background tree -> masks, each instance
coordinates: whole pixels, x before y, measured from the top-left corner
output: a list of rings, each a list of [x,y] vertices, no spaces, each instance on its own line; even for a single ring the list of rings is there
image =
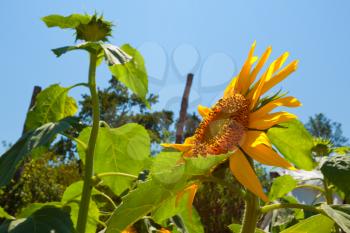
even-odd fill
[[[309,117],[308,121],[305,125],[309,132],[315,137],[330,140],[330,141],[335,147],[343,146],[348,142],[348,138],[347,138],[343,136],[343,132],[341,128],[341,124],[337,122],[333,121],[325,116],[323,113],[319,113],[312,116],[314,117]]]
[[[160,111],[151,111],[147,109],[143,101],[135,95],[130,93],[126,87],[114,78],[109,81],[110,86],[99,91],[99,96],[101,103],[100,109],[101,113],[101,120],[104,121],[112,127],[118,127],[124,124],[134,122],[142,125],[149,131],[152,143],[159,143],[162,141],[169,141],[174,135],[171,131],[171,127],[174,121],[173,118],[173,112],[164,110]],[[91,122],[91,99],[89,95],[83,95],[83,100],[80,101],[81,109],[79,116],[81,118],[82,122],[87,124]],[[147,99],[151,106],[158,102],[158,96],[153,94],[149,94]]]

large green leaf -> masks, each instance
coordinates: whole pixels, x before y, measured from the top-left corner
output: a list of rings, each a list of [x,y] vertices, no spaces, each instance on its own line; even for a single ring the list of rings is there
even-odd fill
[[[51,206],[46,206],[36,211],[30,216],[28,218],[15,220],[10,222],[6,222],[0,226],[0,233],[46,233],[50,232],[61,233],[73,233],[73,225],[70,219],[69,214],[65,212],[61,209]]]
[[[342,228],[343,231],[347,233],[350,233],[350,205],[334,205],[330,206],[325,204],[322,204],[320,208],[335,222],[336,222],[337,225]]]
[[[285,123],[279,124],[279,125],[268,130],[267,134],[269,138],[273,144],[286,159],[296,165],[298,168],[306,170],[311,170],[314,168],[315,164],[312,158],[312,154],[311,152],[314,145],[312,136],[308,132],[300,121],[296,120],[292,120]]]
[[[234,233],[240,233],[241,231],[242,225],[238,224],[232,224],[227,227]],[[266,233],[266,232],[260,229],[256,228],[255,231],[255,233]]]
[[[106,233],[117,233],[121,232],[128,226],[149,213],[159,208],[164,204],[167,203],[175,197],[187,187],[194,182],[200,182],[195,179],[202,175],[207,175],[219,164],[226,160],[229,155],[208,156],[204,161],[202,158],[189,158],[185,160],[180,159],[182,153],[176,152],[163,152],[155,157],[153,166],[151,169],[150,178],[148,181],[140,183],[136,189],[130,192],[123,198],[122,202],[115,211],[108,224]],[[191,172],[191,168],[193,168],[196,167],[196,173]],[[207,165],[211,163],[211,167]],[[201,170],[201,173],[197,172]]]
[[[69,28],[74,29],[81,24],[87,24],[91,20],[91,16],[87,15],[78,14],[74,14],[67,16],[65,16],[53,14],[54,15],[49,15],[45,17],[42,18],[42,19],[47,26],[48,27],[59,27],[63,29],[65,28]]]
[[[62,204],[70,207],[70,215],[71,219],[74,224],[74,227],[76,227],[77,219],[78,219],[79,207],[83,187],[83,183],[81,180],[70,185],[65,191],[63,195],[61,200]],[[85,233],[95,233],[96,231],[99,218],[100,214],[99,215],[99,210],[96,204],[93,200],[90,200],[86,229]],[[93,194],[99,194],[100,192],[93,188],[92,193]]]
[[[285,176],[281,176],[274,179],[268,196],[269,196],[270,201],[273,201],[279,198],[283,197],[291,191],[296,187],[298,182],[291,176],[289,175],[283,175]]]
[[[331,233],[334,225],[334,222],[329,218],[323,215],[319,214],[320,215],[315,215],[305,220],[303,220],[297,224],[282,231],[281,233],[327,233]]]
[[[77,109],[77,105],[74,99],[68,95],[69,88],[65,88],[58,85],[59,84],[54,84],[40,92],[36,98],[35,106],[28,112],[26,121],[25,125],[27,130],[35,129],[40,126],[49,122],[56,122],[66,117],[72,116],[76,113]]]
[[[67,118],[55,123],[48,123],[34,130],[29,131],[22,136],[13,146],[0,157],[0,187],[6,185],[11,179],[15,173],[18,165],[25,158],[29,155],[32,150],[39,148],[43,146],[48,146],[50,142],[54,139],[57,134],[62,132],[68,129],[75,120],[72,118]]]
[[[146,130],[141,126],[137,124],[131,123],[118,128],[100,128],[95,149],[94,162],[94,173],[117,172],[125,173],[137,176],[140,172],[146,168],[147,161],[150,159],[150,139]],[[126,176],[107,176],[101,178],[106,185],[107,185],[118,195],[120,194],[128,188],[134,179]],[[87,144],[90,136],[91,128],[85,128],[81,133],[78,139]],[[78,153],[82,160],[85,161],[85,149],[78,145]]]
[[[341,155],[339,156],[334,156],[327,159],[323,164],[321,168],[321,171],[326,178],[332,183],[345,193],[350,195],[350,187],[349,183],[350,177],[350,156],[345,155]]]
[[[102,48],[100,43],[90,42],[86,42],[76,45],[62,47],[54,49],[52,49],[52,50],[57,57],[59,57],[64,54],[70,51],[79,50],[86,50],[86,51],[95,53],[101,55],[99,56],[103,55]]]
[[[30,217],[31,215],[40,209],[46,206],[48,206],[60,208],[63,206],[61,202],[48,202],[46,203],[32,203],[27,206],[21,210],[20,214],[16,215],[16,218],[21,218],[21,219]]]
[[[138,51],[127,44],[125,44],[120,49],[133,58],[130,60],[132,61],[122,64],[114,63],[108,58],[111,53],[106,51],[105,55],[110,64],[109,68],[112,74],[120,81],[124,84],[130,89],[145,102],[145,103],[149,108],[149,104],[146,99],[146,95],[148,91],[148,79],[147,74],[142,55]],[[119,53],[115,52],[114,56]],[[116,58],[115,60],[121,60]]]

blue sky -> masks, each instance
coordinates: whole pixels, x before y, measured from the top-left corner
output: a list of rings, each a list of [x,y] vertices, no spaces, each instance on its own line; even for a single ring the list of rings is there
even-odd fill
[[[39,18],[51,14],[92,13],[99,12],[117,25],[111,43],[119,45],[127,42],[136,47],[144,54],[150,77],[150,91],[160,95],[160,103],[154,109],[165,107],[177,111],[180,104],[179,99],[183,91],[185,74],[190,71],[196,75],[191,95],[190,111],[194,111],[197,103],[208,105],[213,103],[220,95],[225,85],[237,72],[244,61],[252,41],[257,40],[257,54],[261,54],[268,45],[272,45],[273,49],[272,58],[277,57],[284,51],[290,51],[290,59],[300,59],[299,70],[279,86],[301,100],[303,107],[293,111],[304,121],[313,114],[323,112],[330,118],[343,124],[345,136],[350,137],[349,96],[350,78],[348,74],[350,48],[349,44],[350,38],[350,1],[270,1],[241,1],[223,0],[219,1],[185,0],[170,1],[164,0],[137,1],[103,0],[75,0],[45,1],[12,0],[0,2],[1,53],[0,60],[1,75],[0,96],[1,115],[0,122],[0,140],[14,142],[20,136],[22,129],[33,86],[38,85],[45,87],[53,83],[61,83],[64,87],[86,80],[88,60],[85,52],[72,52],[58,59],[52,53],[50,49],[74,43],[73,32],[46,28]],[[105,66],[98,68],[98,82],[102,87],[107,85],[109,75]],[[78,98],[87,90],[78,89],[71,91],[74,97]]]

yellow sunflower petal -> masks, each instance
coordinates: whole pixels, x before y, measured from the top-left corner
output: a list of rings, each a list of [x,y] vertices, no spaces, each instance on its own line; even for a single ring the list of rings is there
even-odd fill
[[[265,132],[261,131],[253,130],[250,130],[246,131],[244,139],[243,138],[241,146],[244,144],[254,147],[258,145],[263,144],[269,147],[273,147],[272,146]]]
[[[184,144],[194,144],[194,142],[195,140],[193,136],[191,137],[187,137],[184,142]]]
[[[265,93],[277,84],[285,79],[285,78],[296,70],[298,65],[298,61],[296,60],[295,60],[288,65],[275,75],[269,80],[267,80],[262,89],[261,94],[261,95]]]
[[[256,88],[253,89],[251,93],[249,93],[248,98],[250,101],[250,110],[254,109],[259,99],[262,94],[262,91],[265,84],[265,81],[270,79],[271,75],[272,76],[275,65],[275,62],[272,62],[267,71],[261,78],[256,85]]]
[[[250,119],[254,120],[262,117],[267,114],[275,108],[280,106],[291,107],[297,107],[301,106],[301,104],[297,98],[290,96],[286,96],[288,97],[284,97],[274,100],[267,104],[262,107],[256,111],[250,114]]]
[[[273,150],[269,141],[265,133],[260,131],[248,131],[246,135],[247,135],[247,138],[241,147],[246,153],[249,156],[255,160],[259,162],[267,165],[280,167],[289,169],[294,167],[289,163],[289,162],[280,156]]]
[[[254,56],[253,56],[256,44],[256,41],[254,41],[249,52],[248,57],[245,62],[239,74],[237,79],[237,83],[235,87],[235,90],[240,93],[244,88],[245,90],[247,85],[249,88],[249,83],[247,79],[249,76],[250,71],[252,63],[255,59]]]
[[[194,184],[186,188],[182,191],[176,196],[176,200],[175,205],[178,206],[180,201],[180,200],[187,191],[189,194],[188,200],[187,203],[187,210],[188,208],[190,219],[192,216],[192,206],[196,193],[198,189],[198,185],[196,184]]]
[[[272,48],[270,47],[268,47],[264,53],[256,66],[253,70],[249,78],[249,86],[252,85],[255,80],[257,75],[268,59],[272,51]],[[248,89],[243,91],[244,94]]]
[[[231,171],[238,181],[250,191],[260,198],[266,202],[268,202],[268,198],[263,191],[263,189],[259,180],[252,168],[248,160],[246,159],[244,154],[239,150],[238,150],[232,155],[231,156],[229,162]]]
[[[275,112],[277,113],[268,114],[262,117],[257,118],[253,119],[250,119],[248,128],[254,129],[265,130],[270,128],[275,125],[297,118],[295,115],[287,112]]]
[[[199,104],[197,108],[199,113],[203,118],[210,112],[210,108],[205,106],[200,105]]]
[[[280,57],[276,59],[276,63],[274,73],[281,68],[287,59],[289,55],[289,54],[290,53],[286,52],[284,53],[283,53]]]
[[[226,88],[223,95],[224,98],[228,97],[233,94],[237,83],[237,77],[234,77],[230,82]]]

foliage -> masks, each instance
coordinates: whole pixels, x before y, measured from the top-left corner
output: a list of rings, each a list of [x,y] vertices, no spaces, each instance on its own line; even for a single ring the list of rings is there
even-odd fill
[[[31,203],[40,203],[51,202],[60,200],[66,188],[72,183],[80,179],[79,166],[80,168],[79,161],[71,159],[66,161],[62,160],[62,157],[48,151],[35,160],[31,160],[23,165],[21,175],[17,181],[13,180],[1,190],[0,199],[0,206],[4,207],[7,212],[13,215],[18,214],[21,210],[23,208]]]

